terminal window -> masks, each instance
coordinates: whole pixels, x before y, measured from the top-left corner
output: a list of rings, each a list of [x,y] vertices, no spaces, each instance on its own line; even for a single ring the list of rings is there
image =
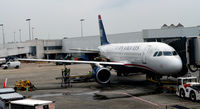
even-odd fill
[[[62,48],[62,46],[46,46],[45,45],[44,50],[61,50]]]

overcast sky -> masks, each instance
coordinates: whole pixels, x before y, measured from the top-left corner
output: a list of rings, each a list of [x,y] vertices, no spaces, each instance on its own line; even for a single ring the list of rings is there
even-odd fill
[[[106,32],[107,34],[111,34],[129,32],[141,31],[142,29],[146,29],[159,28],[165,23],[169,25],[173,23],[174,24],[182,23],[185,27],[191,26],[195,26],[200,25],[200,16],[199,12],[200,8],[200,0],[0,0],[0,24],[4,24],[5,34],[7,43],[13,41],[14,33],[15,31],[16,40],[19,41],[19,29],[23,30],[22,31],[22,36],[23,40],[27,40],[29,38],[28,33],[28,23],[24,20],[30,17],[31,21],[31,27],[35,28],[33,32],[35,37],[42,39],[60,39],[64,37],[79,37],[81,33],[80,19],[86,19],[83,23],[83,32],[84,36],[99,35],[97,15],[101,13]],[[0,31],[0,43],[2,43],[2,31]]]

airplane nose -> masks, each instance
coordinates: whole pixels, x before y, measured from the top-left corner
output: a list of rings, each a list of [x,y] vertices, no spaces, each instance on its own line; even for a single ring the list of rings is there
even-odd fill
[[[182,62],[180,58],[181,57],[177,58],[176,58],[171,61],[172,63],[169,64],[169,67],[168,67],[171,74],[178,73],[182,70]]]

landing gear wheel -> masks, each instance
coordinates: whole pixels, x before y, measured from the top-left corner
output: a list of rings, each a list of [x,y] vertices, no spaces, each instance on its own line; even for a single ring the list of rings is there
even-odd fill
[[[190,98],[192,101],[196,101],[196,94],[192,91],[190,94]]]
[[[14,67],[17,69],[20,67],[18,66]]]
[[[2,68],[4,69],[8,69],[7,65],[6,67]]]
[[[123,73],[124,76],[128,76],[128,73]]]
[[[179,95],[181,98],[185,98],[185,93],[183,89],[181,89],[179,93]]]
[[[117,72],[117,76],[122,76],[122,73],[121,72]]]
[[[192,65],[189,64],[188,67],[191,72],[195,72],[199,69],[198,68],[196,64]]]
[[[162,87],[163,85],[161,82],[161,78],[163,77],[160,76],[155,76],[155,80],[157,81],[157,85],[158,87]]]

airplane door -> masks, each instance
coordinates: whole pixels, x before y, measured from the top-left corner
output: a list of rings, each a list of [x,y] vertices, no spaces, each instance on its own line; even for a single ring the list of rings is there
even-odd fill
[[[142,59],[143,57],[142,62],[143,64],[147,64],[147,59],[150,55],[149,56],[150,51],[149,47],[150,49],[151,45],[147,45],[144,49],[143,54],[143,55]]]

